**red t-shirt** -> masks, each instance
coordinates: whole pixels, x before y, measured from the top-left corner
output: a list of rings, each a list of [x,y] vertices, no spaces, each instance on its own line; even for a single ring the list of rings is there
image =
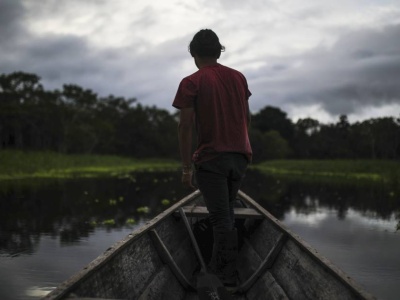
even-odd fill
[[[198,141],[198,145],[193,157],[193,161],[197,163],[211,159],[223,152],[244,153],[250,162],[252,157],[252,152],[248,136],[247,115],[248,99],[251,95],[245,78],[240,72],[217,63],[217,64],[201,68],[193,74],[183,79],[180,84],[175,98],[172,105],[179,109],[193,107],[195,110]]]

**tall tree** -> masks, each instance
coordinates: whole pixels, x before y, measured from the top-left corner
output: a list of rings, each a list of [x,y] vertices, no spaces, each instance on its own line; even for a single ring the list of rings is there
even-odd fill
[[[76,85],[64,85],[60,95],[64,106],[63,130],[64,144],[63,148],[66,152],[81,153],[92,153],[99,140],[95,126],[96,109],[98,102],[97,95],[90,90]]]
[[[134,99],[111,96],[100,98],[92,91],[73,84],[64,85],[62,90],[49,91],[44,89],[40,82],[40,77],[34,74],[19,72],[0,75],[0,148],[13,148],[31,150],[49,150],[70,153],[95,153],[125,155],[140,157],[178,157],[176,128],[177,124],[177,115],[156,107],[143,106]],[[291,157],[302,158],[359,158],[400,159],[400,119],[386,117],[367,120],[350,124],[346,115],[341,115],[336,124],[322,124],[311,118],[301,119],[294,125],[285,112],[278,108],[267,106],[252,116],[250,136],[254,154],[254,162],[270,159]]]
[[[353,156],[350,146],[351,141],[349,139],[350,134],[351,126],[346,115],[340,115],[339,120],[333,128],[332,132],[335,142],[333,152],[334,150],[334,156],[340,158],[352,158]]]
[[[400,146],[400,125],[399,121],[392,117],[385,117],[383,118],[378,118],[369,120],[369,124],[372,131],[373,139],[377,158],[393,159],[397,157]]]
[[[31,127],[36,127],[35,120],[36,116],[32,114],[32,108],[40,102],[41,96],[43,93],[43,88],[40,82],[40,78],[34,74],[19,72],[15,72],[8,75],[0,75],[0,109],[1,113],[0,130],[0,143],[2,147],[6,146],[21,149],[27,146]]]
[[[287,158],[291,154],[291,150],[289,146],[287,141],[281,136],[279,132],[272,130],[264,133],[257,129],[250,129],[249,136],[253,152],[253,162],[257,163],[261,162],[265,160],[278,159],[282,159]]]
[[[280,133],[280,135],[288,141],[292,140],[294,132],[294,126],[291,120],[287,116],[287,114],[280,109],[275,107],[270,106],[266,106],[266,107],[262,109],[252,117],[252,127],[257,129],[264,133],[269,131],[274,130]]]
[[[315,136],[320,129],[320,125],[319,121],[311,118],[306,118],[304,119],[299,119],[295,125],[295,130],[293,142],[294,156],[298,158],[312,158],[313,149],[318,146],[315,141]]]

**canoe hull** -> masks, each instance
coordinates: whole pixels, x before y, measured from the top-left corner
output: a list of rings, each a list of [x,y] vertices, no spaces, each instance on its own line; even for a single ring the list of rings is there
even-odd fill
[[[110,299],[199,299],[194,288],[198,263],[187,232],[177,212],[179,207],[184,207],[191,224],[204,219],[207,214],[203,208],[194,208],[202,202],[200,193],[196,191],[182,200],[112,247],[87,266],[80,272],[69,279],[48,295],[44,299],[66,299],[70,297]],[[236,210],[240,235],[240,246],[238,264],[238,270],[241,283],[234,295],[234,299],[376,299],[363,290],[347,276],[303,241],[288,230],[277,220],[252,199],[243,193],[239,192],[240,201],[245,207]],[[203,244],[203,253],[205,258],[209,257],[212,240],[212,235],[208,238],[205,232],[211,233],[206,229],[202,238],[197,235],[199,245]]]

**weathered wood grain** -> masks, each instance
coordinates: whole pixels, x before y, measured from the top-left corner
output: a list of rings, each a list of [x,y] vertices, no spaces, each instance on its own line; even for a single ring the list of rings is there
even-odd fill
[[[130,245],[118,256],[113,257],[108,264],[105,264],[89,277],[81,281],[74,291],[75,294],[85,297],[97,297],[131,299],[135,299],[140,295],[151,279],[163,265],[149,237],[146,235],[138,239],[136,243]]]
[[[242,247],[239,253],[238,259],[237,262],[237,267],[239,275],[241,282],[243,282],[250,278],[254,272],[255,272],[262,261],[260,257],[256,251],[254,249],[247,239],[245,239]]]
[[[190,279],[193,275],[193,271],[197,265],[197,260],[195,254],[192,250],[191,242],[190,241],[189,236],[183,224],[182,220],[171,215],[165,222],[161,223],[155,227],[159,236],[171,254],[175,261],[178,266],[186,277]]]
[[[158,236],[169,253],[169,258],[184,275],[194,281],[193,276],[198,264],[183,222],[173,214],[181,206],[186,206],[193,201],[199,202],[194,206],[193,222],[206,216],[204,208],[199,208],[201,201],[201,194],[197,191],[183,199],[110,248],[78,273],[62,284],[44,299],[52,299],[74,299],[183,299],[193,300],[198,299],[196,293],[186,290],[169,267],[161,257],[159,249],[150,237],[150,230],[156,230]],[[376,299],[355,284],[353,280],[347,276],[330,262],[297,236],[292,233],[267,211],[244,193],[239,192],[239,197],[251,208],[237,209],[238,214],[245,226],[240,228],[244,242],[239,252],[238,269],[241,283],[250,278],[254,278],[242,286],[241,294],[234,295],[235,300],[263,299]],[[282,247],[273,248],[282,235],[289,237]],[[257,270],[261,271],[254,275]]]
[[[279,284],[273,277],[269,272],[264,272],[262,276],[259,277],[246,293],[247,299],[288,299],[288,298]],[[245,241],[241,250],[239,254],[238,265],[239,276],[242,283],[248,280],[257,270],[262,263],[262,259],[248,241]]]
[[[272,248],[266,257],[262,259],[261,263],[258,266],[255,272],[246,280],[239,285],[237,289],[238,292],[244,292],[250,289],[255,282],[264,274],[265,274],[267,270],[271,268],[274,263],[276,258],[280,253],[283,246],[284,246],[287,239],[287,235],[284,233],[282,233],[277,242]]]
[[[282,232],[273,226],[267,221],[263,220],[258,226],[257,229],[253,232],[249,238],[250,242],[260,257],[266,257],[270,251],[278,241],[282,234]]]
[[[246,293],[247,299],[259,299],[280,300],[284,300],[289,299],[285,292],[279,284],[275,279],[270,272],[266,272],[263,276],[259,278],[249,291]],[[292,298],[295,299],[301,299],[299,298]]]
[[[251,208],[234,208],[234,212],[235,218],[240,218],[245,219],[243,218],[256,219],[262,219],[263,217],[260,213],[255,210]],[[184,206],[183,209],[185,213],[188,217],[208,217],[209,213],[206,207],[202,206]],[[175,215],[179,216],[179,213],[175,211]]]
[[[87,290],[85,294],[89,294],[89,290],[99,289],[97,293],[100,294],[101,290],[110,295],[110,288],[102,285],[102,281],[107,281],[108,272],[99,272],[100,269],[106,270],[108,265],[112,265],[114,260],[120,260],[120,257],[126,255],[125,251],[131,251],[140,253],[140,246],[138,247],[139,242],[146,232],[151,229],[159,223],[161,223],[179,207],[196,199],[200,196],[200,191],[195,191],[148,222],[145,225],[115,244],[90,263],[79,272],[62,283],[53,291],[44,297],[44,299],[62,299],[73,293],[77,293],[77,290]],[[157,268],[150,268],[143,273],[145,274],[153,271]],[[131,282],[131,278],[128,278],[128,282]],[[106,294],[100,296],[106,298]],[[162,260],[158,259],[160,265]],[[156,253],[155,248],[152,253]],[[113,296],[113,298],[119,298],[114,296]]]
[[[190,292],[188,293],[187,293],[184,299],[187,300],[199,300],[198,294],[194,292]],[[255,300],[256,298],[252,299],[253,298],[247,298],[245,295],[233,294],[232,297],[233,300]],[[258,298],[259,299],[266,299],[264,298]]]
[[[70,300],[127,300],[125,299],[113,299],[107,298],[109,299],[105,298],[90,298],[84,297],[86,298],[78,297],[76,295],[76,297],[72,295],[65,299]]]
[[[184,299],[186,292],[182,286],[175,277],[170,270],[166,264],[157,274],[139,297],[134,299],[142,300],[155,299],[174,299],[179,300]]]
[[[343,283],[330,273],[328,268],[318,264],[299,247],[293,241],[289,241],[282,251],[271,272],[279,282],[290,298],[303,299],[357,299],[357,295],[352,290],[343,288]],[[306,283],[312,282],[311,285]]]
[[[349,299],[377,299],[372,295],[364,290],[349,277],[347,276],[340,270],[301,239],[284,226],[279,220],[274,217],[267,211],[247,195],[240,191],[239,190],[239,195],[246,204],[251,206],[265,216],[265,222],[270,224],[271,228],[275,228],[279,231],[283,231],[287,233],[289,237],[289,241],[287,247],[292,244],[302,251],[302,257],[297,258],[299,259],[305,258],[313,262],[309,263],[313,265],[315,269],[324,269],[334,280],[335,284],[337,283],[341,284],[341,289],[346,291],[353,297]],[[315,282],[320,280],[318,277],[310,278],[305,277],[302,281],[303,288],[309,289],[313,289]],[[291,272],[287,272],[286,275],[286,282],[292,281]],[[337,298],[313,298],[310,292],[310,298],[305,299],[339,299]],[[279,262],[285,262],[284,255],[279,256]],[[276,276],[275,277],[286,292],[286,288]],[[301,298],[296,298],[299,296],[295,294],[293,299],[303,299]],[[291,298],[294,296],[288,293],[288,297]],[[282,271],[282,276],[286,273]],[[283,255],[286,251],[282,251]],[[280,268],[276,267],[277,271]],[[314,282],[309,280],[314,279]],[[259,251],[259,246],[257,250]]]
[[[150,230],[149,233],[156,248],[163,262],[169,267],[171,271],[178,280],[182,286],[186,289],[191,290],[189,289],[195,290],[194,284],[182,271],[177,264],[167,248],[165,246],[155,230]]]

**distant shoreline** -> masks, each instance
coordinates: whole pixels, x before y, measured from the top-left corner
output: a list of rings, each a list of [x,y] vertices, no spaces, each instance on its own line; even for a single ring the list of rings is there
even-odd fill
[[[346,160],[340,159],[342,160],[276,160],[264,162],[253,166],[253,168],[265,173],[275,175],[300,176],[314,177],[337,178],[368,180],[378,180],[396,182],[400,184],[400,162],[395,160]]]
[[[53,152],[31,152],[11,150],[0,150],[0,180],[11,180],[35,178],[72,178],[106,176],[117,176],[136,171],[178,171],[180,167],[180,161],[164,159],[148,159],[132,158],[108,155],[61,154]],[[342,177],[351,179],[388,180],[400,183],[400,162],[384,160],[272,160],[256,164],[251,164],[250,168],[272,175],[323,177]]]
[[[117,176],[135,171],[151,171],[178,170],[180,165],[178,161],[163,159],[150,159],[132,158],[108,155],[62,154],[51,152],[32,152],[8,150],[0,150],[0,181],[5,180],[59,178],[72,178],[87,177],[110,176]]]

